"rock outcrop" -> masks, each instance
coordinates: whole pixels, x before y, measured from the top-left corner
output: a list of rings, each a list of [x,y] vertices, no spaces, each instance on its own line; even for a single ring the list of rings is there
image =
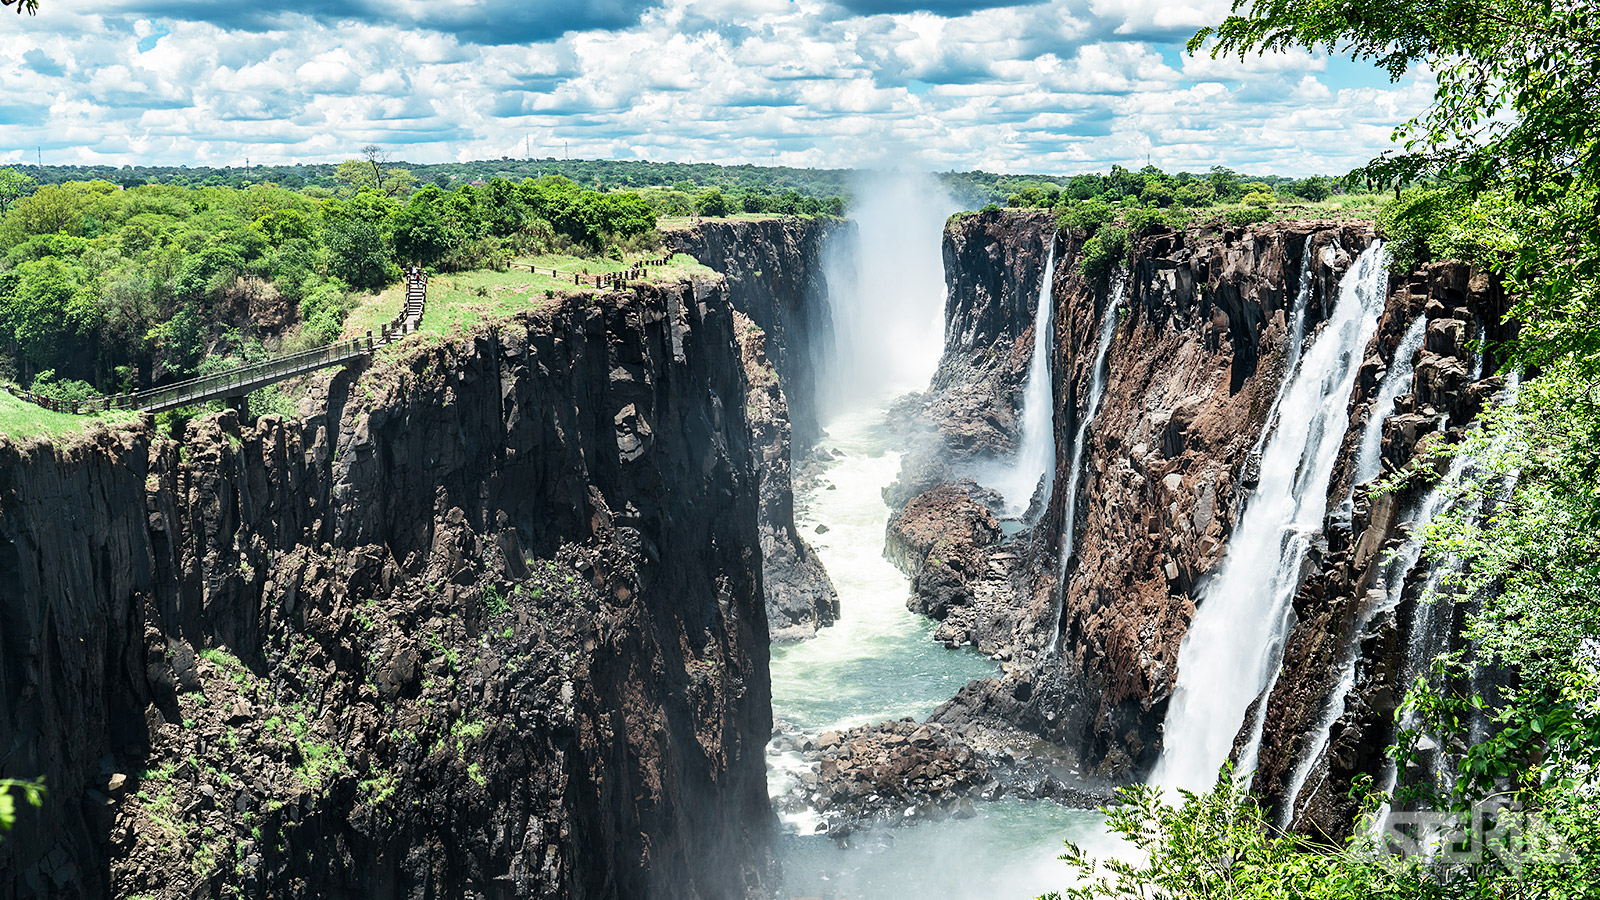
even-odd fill
[[[0,843],[0,897],[199,896],[234,884],[248,896],[399,896],[720,897],[763,893],[773,880],[763,748],[771,731],[767,631],[760,565],[758,478],[732,312],[720,283],[678,283],[561,302],[449,341],[423,335],[382,354],[369,370],[326,377],[293,420],[212,415],[192,421],[182,442],[158,436],[150,425],[96,431],[60,445],[0,443],[0,775],[47,778],[49,798]]]
[[[768,348],[789,402],[795,453],[803,456],[820,438],[820,375],[833,348],[833,324],[828,303],[827,260],[842,234],[855,227],[851,222],[830,218],[773,220],[708,219],[663,233],[669,248],[692,256],[727,279],[730,302],[770,336]]]
[[[885,494],[891,508],[898,508],[914,496],[981,463],[1008,458],[1020,437],[1022,395],[1027,379],[1034,339],[1034,316],[1054,224],[1047,210],[1007,210],[958,214],[947,223],[943,241],[946,289],[944,354],[926,392],[903,397],[891,414],[891,423],[906,435],[908,447],[900,476]]]
[[[839,614],[839,601],[832,582],[814,550],[800,535],[795,524],[791,471],[791,435],[786,398],[768,354],[768,335],[743,313],[734,313],[747,383],[746,418],[752,429],[751,439],[758,457],[763,578],[770,635],[773,641],[799,640],[815,636],[817,628],[835,623]]]

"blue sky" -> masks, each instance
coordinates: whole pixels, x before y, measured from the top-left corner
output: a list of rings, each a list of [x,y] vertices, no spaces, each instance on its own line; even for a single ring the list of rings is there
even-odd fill
[[[0,160],[69,163],[229,165],[337,161],[374,142],[399,159],[426,162],[531,154],[613,158],[820,166],[907,164],[943,169],[1066,173],[1105,169],[1112,163],[1198,170],[1220,163],[1255,173],[1343,172],[1387,148],[1392,126],[1426,107],[1433,89],[1426,74],[1395,83],[1363,64],[1303,52],[1242,61],[1187,57],[1181,47],[1197,27],[1225,16],[1229,0],[1146,0],[1016,4],[999,0],[315,0],[293,5],[217,3],[207,0],[44,0],[38,17],[4,16],[0,64],[28,80],[0,101]]]

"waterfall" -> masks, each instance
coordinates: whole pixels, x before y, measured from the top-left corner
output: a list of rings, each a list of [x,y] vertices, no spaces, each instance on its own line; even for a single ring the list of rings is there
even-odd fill
[[[1468,457],[1460,454],[1454,458],[1448,476],[1432,487],[1416,506],[1407,527],[1407,536],[1403,545],[1384,566],[1380,573],[1382,584],[1367,595],[1372,604],[1363,609],[1347,637],[1339,658],[1342,669],[1341,679],[1329,697],[1317,727],[1315,742],[1298,762],[1279,808],[1279,827],[1286,827],[1292,816],[1296,801],[1317,761],[1328,745],[1333,725],[1344,712],[1346,698],[1354,683],[1361,642],[1369,626],[1378,615],[1396,608],[1402,599],[1408,577],[1421,558],[1428,525],[1444,509],[1452,497],[1449,486],[1457,482],[1465,470]]]
[[[1304,347],[1305,329],[1312,285],[1310,240],[1309,236],[1303,251],[1296,296],[1291,308],[1289,342],[1285,350],[1282,379],[1266,417],[1264,427],[1252,451],[1253,455],[1259,457],[1268,438],[1273,432],[1283,402],[1294,379]],[[1324,252],[1331,257],[1332,244]]]
[[[1261,453],[1259,481],[1236,526],[1220,571],[1209,584],[1180,649],[1177,684],[1164,728],[1163,752],[1151,780],[1168,788],[1209,789],[1229,753],[1247,707],[1261,693],[1275,669],[1292,612],[1291,598],[1298,588],[1303,558],[1324,519],[1328,484],[1348,420],[1347,404],[1361,360],[1386,300],[1387,258],[1380,241],[1363,252],[1341,282],[1338,303],[1280,392],[1281,414]],[[1253,759],[1260,736],[1254,732],[1242,758]]]
[[[864,173],[855,180],[851,214],[856,226],[845,240],[831,242],[824,260],[835,346],[818,361],[824,420],[908,391],[925,389],[943,352],[945,290],[941,239],[946,218],[960,207],[934,178],[926,173]]]
[[[1053,349],[1053,298],[1052,294],[1055,248],[1055,234],[1051,230],[1047,258],[1034,316],[1034,339],[1029,371],[1024,391],[1021,443],[1011,467],[997,478],[996,487],[1007,501],[1010,515],[1020,515],[1026,512],[1042,478],[1048,493],[1055,451],[1053,429],[1053,404],[1050,362]]]
[[[1394,409],[1395,402],[1402,393],[1410,390],[1414,373],[1414,357],[1424,338],[1427,324],[1425,315],[1419,315],[1405,334],[1382,381],[1378,395],[1371,407],[1358,450],[1352,484],[1363,484],[1380,475],[1383,425]]]
[[[1088,402],[1081,417],[1073,440],[1068,475],[1056,594],[1054,625],[1046,652],[1046,657],[1053,657],[1057,651],[1061,627],[1061,616],[1065,597],[1067,568],[1075,551],[1077,497],[1083,468],[1083,457],[1089,429],[1097,413],[1104,392],[1106,372],[1106,361],[1117,324],[1117,312],[1126,289],[1127,272],[1118,269],[1099,329],[1095,355],[1091,370]]]

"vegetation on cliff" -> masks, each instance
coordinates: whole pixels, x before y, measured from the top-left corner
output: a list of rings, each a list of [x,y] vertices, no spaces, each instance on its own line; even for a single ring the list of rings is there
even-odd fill
[[[1451,488],[1467,499],[1429,525],[1428,553],[1445,574],[1431,602],[1468,604],[1463,649],[1436,658],[1432,675],[1413,684],[1406,707],[1414,716],[1393,752],[1403,766],[1436,747],[1446,751],[1447,777],[1420,789],[1422,802],[1461,815],[1477,856],[1442,855],[1428,863],[1380,852],[1361,827],[1352,846],[1335,850],[1274,833],[1261,809],[1223,773],[1214,792],[1169,805],[1149,789],[1129,791],[1112,827],[1149,853],[1148,864],[1098,866],[1073,847],[1066,859],[1094,875],[1073,896],[1260,897],[1588,897],[1600,890],[1600,779],[1600,669],[1594,648],[1600,633],[1600,542],[1600,232],[1600,145],[1591,126],[1600,109],[1591,74],[1600,63],[1600,14],[1593,5],[1474,0],[1440,5],[1420,0],[1372,0],[1336,6],[1256,0],[1193,39],[1189,49],[1225,56],[1305,47],[1371,60],[1396,78],[1415,65],[1432,68],[1441,84],[1432,108],[1395,131],[1400,147],[1354,175],[1378,184],[1406,184],[1380,217],[1402,264],[1452,257],[1480,264],[1505,281],[1521,331],[1514,345],[1500,349],[1507,377],[1528,376],[1512,401],[1486,411],[1481,428],[1451,452],[1470,456],[1469,474]],[[1485,803],[1518,811],[1486,838],[1473,812]],[[1365,804],[1375,814],[1388,799],[1372,791]]]

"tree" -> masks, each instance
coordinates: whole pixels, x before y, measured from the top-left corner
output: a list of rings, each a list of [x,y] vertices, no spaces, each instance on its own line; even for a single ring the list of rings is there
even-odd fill
[[[1243,195],[1244,191],[1238,174],[1229,168],[1221,166],[1213,166],[1210,171],[1209,180],[1210,186],[1218,201],[1225,203],[1232,202]]]
[[[31,15],[36,15],[38,8],[38,0],[0,0],[0,6],[16,6],[16,11],[19,15],[25,10]]]
[[[34,179],[13,169],[0,169],[0,213],[7,211],[13,202],[27,196],[36,188],[37,184]]]
[[[696,208],[699,215],[710,217],[727,217],[732,211],[731,206],[720,190],[712,189],[697,199]]]
[[[1320,202],[1327,199],[1332,194],[1332,187],[1328,178],[1320,176],[1313,176],[1298,182],[1289,189],[1292,194],[1313,202]]]

